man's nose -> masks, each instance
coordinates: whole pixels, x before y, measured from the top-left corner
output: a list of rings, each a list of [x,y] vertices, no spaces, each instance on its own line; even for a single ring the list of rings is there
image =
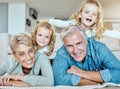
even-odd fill
[[[78,49],[75,45],[73,48],[73,52],[76,53],[78,53]]]

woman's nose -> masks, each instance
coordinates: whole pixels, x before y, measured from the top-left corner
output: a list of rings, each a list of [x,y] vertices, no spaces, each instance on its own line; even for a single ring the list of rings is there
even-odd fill
[[[26,54],[26,58],[28,61],[31,57],[29,54]]]

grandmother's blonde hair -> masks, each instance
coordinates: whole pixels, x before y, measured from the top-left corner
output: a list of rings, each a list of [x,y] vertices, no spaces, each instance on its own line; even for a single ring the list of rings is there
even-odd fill
[[[38,22],[36,26],[35,26],[33,30],[30,34],[30,35],[35,46],[38,47],[38,44],[36,42],[36,36],[37,32],[39,29],[39,27],[43,27],[51,31],[52,35],[51,33],[51,36],[49,44],[49,51],[47,52],[46,53],[47,56],[49,56],[53,53],[55,42],[56,35],[55,32],[55,28],[52,26],[54,25],[52,25],[47,21],[43,20],[43,21]],[[38,49],[37,48],[37,50],[38,50]]]
[[[73,14],[70,18],[70,19],[74,19],[78,22],[76,23],[80,25],[81,23],[81,19],[79,17],[79,13],[82,12],[83,9],[85,5],[89,3],[89,4],[93,4],[97,6],[98,6],[99,9],[98,14],[97,20],[98,18],[97,22],[90,27],[90,30],[93,30],[94,26],[97,31],[95,37],[96,39],[100,39],[101,38],[103,34],[106,29],[103,24],[103,20],[102,22],[103,18],[103,15],[102,8],[100,4],[97,0],[85,0],[82,4],[81,6],[76,13]]]
[[[10,40],[10,47],[12,51],[13,54],[15,54],[17,46],[21,44],[23,44],[29,46],[33,46],[33,44],[32,40],[27,34],[23,33],[20,33],[22,34],[12,36]]]

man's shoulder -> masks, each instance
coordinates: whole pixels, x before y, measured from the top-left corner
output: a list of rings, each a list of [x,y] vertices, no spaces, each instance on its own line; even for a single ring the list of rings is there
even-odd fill
[[[105,46],[105,44],[99,41],[94,39],[95,38],[88,38],[88,44],[95,47],[99,47],[102,46],[100,47]]]
[[[64,45],[58,50],[56,55],[59,55],[64,56],[64,57],[69,55],[69,54],[65,46]]]
[[[96,40],[93,38],[88,38],[88,45],[91,50],[96,50],[97,51],[101,49],[106,49],[108,47],[103,43],[101,42]]]

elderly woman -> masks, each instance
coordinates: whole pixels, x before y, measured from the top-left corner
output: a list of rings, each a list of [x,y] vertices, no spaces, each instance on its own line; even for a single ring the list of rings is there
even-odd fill
[[[47,85],[52,86],[54,83],[52,68],[48,57],[46,55],[38,53],[37,52],[35,56],[35,53],[32,41],[30,37],[26,34],[22,33],[22,34],[14,36],[10,43],[10,47],[12,51],[13,57],[7,60],[0,65],[0,85],[3,86],[34,86]]]

